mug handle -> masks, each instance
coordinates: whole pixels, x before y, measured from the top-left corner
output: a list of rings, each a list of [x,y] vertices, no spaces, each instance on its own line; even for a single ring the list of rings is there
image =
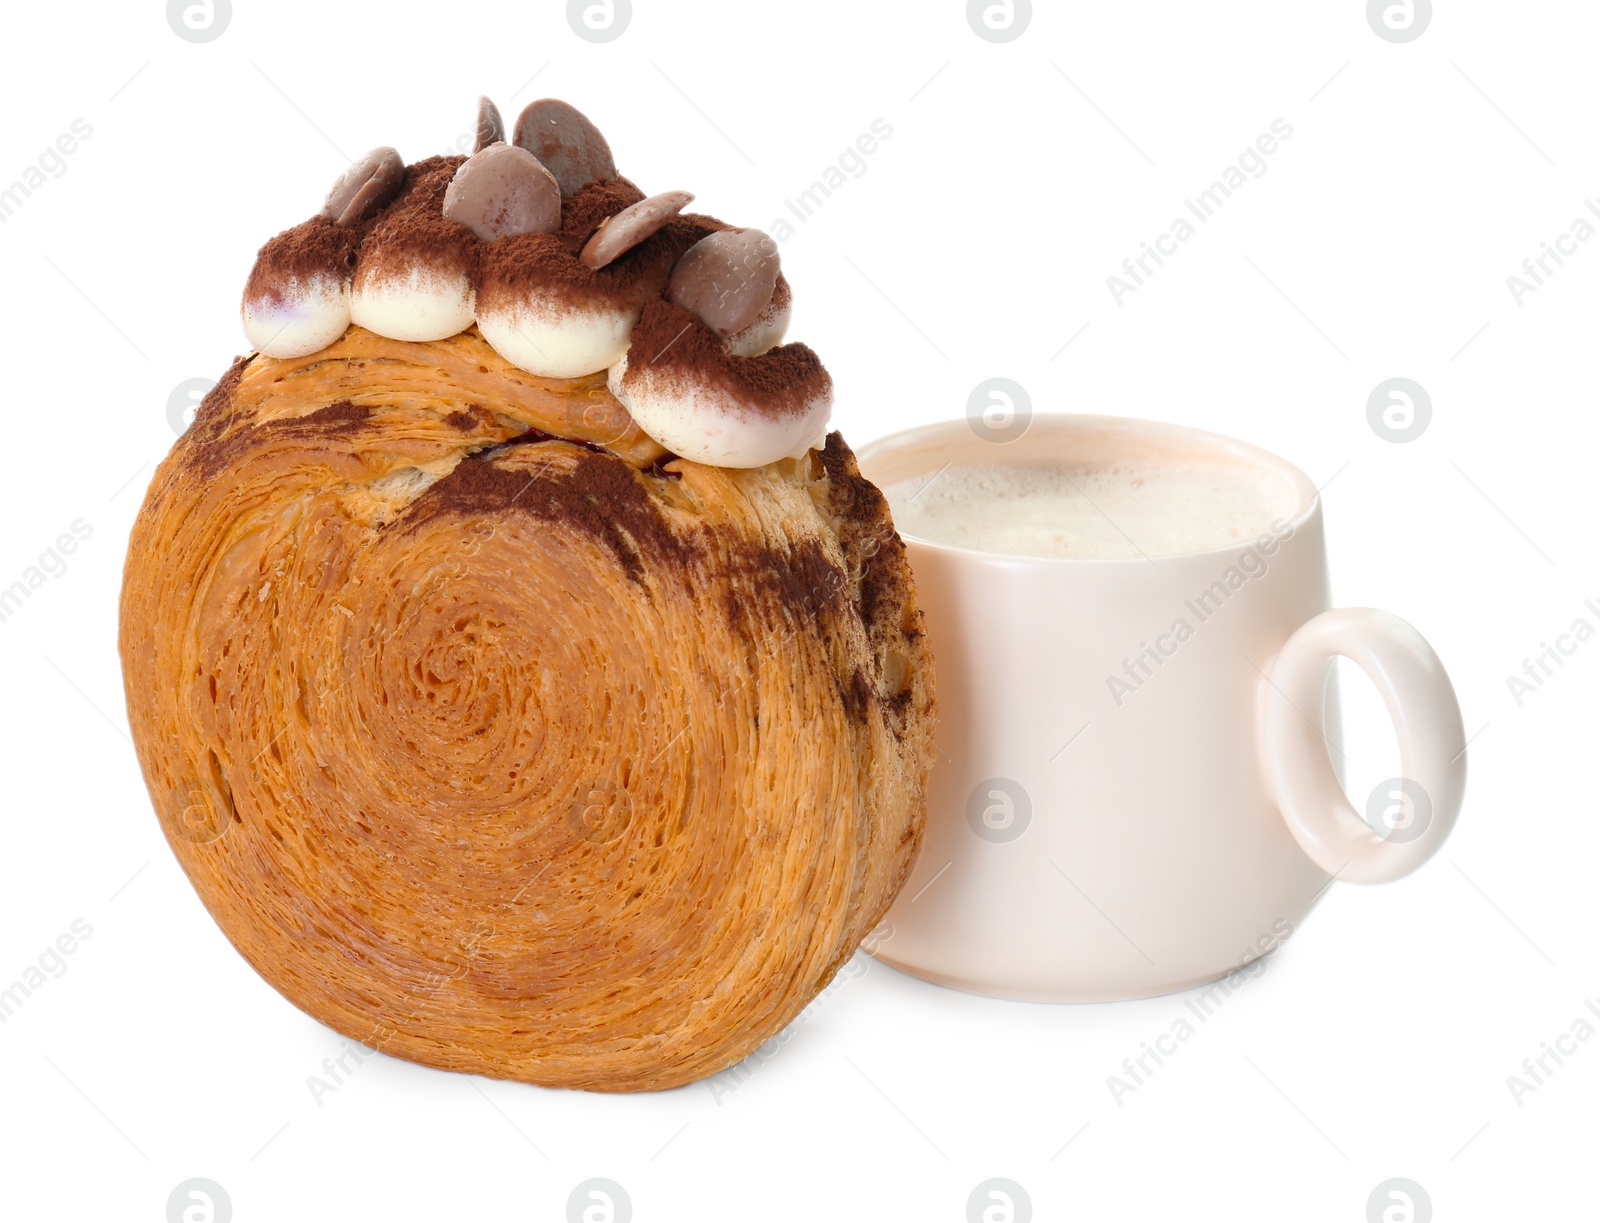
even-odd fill
[[[1398,617],[1369,607],[1327,610],[1294,631],[1265,673],[1258,705],[1266,781],[1294,838],[1315,864],[1327,874],[1361,884],[1397,880],[1420,867],[1447,838],[1456,820],[1464,793],[1466,761],[1463,721],[1454,689],[1438,656],[1418,632]],[[1399,740],[1402,775],[1382,797],[1406,814],[1384,837],[1351,806],[1333,769],[1325,744],[1322,715],[1329,662],[1336,656],[1345,656],[1360,666],[1381,693]]]

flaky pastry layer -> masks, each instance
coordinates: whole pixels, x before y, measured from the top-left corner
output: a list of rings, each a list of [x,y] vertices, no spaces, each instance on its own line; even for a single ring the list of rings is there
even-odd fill
[[[150,794],[172,848],[213,918],[254,969],[298,1007],[357,1041],[428,1065],[550,1085],[621,1091],[679,1086],[734,1063],[788,1025],[872,930],[907,876],[920,841],[934,721],[932,665],[902,546],[883,502],[838,435],[807,457],[736,472],[673,459],[638,430],[598,377],[542,380],[504,363],[474,331],[426,345],[391,341],[353,327],[336,345],[302,360],[240,359],[158,471],[129,541],[119,630],[130,722]]]

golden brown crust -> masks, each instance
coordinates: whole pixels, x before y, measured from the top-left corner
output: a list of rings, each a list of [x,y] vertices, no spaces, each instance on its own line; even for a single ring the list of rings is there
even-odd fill
[[[131,725],[150,793],[174,851],[218,925],[262,976],[312,1016],[378,1049],[435,1066],[559,1086],[628,1091],[678,1086],[734,1063],[790,1023],[871,930],[908,874],[921,836],[933,727],[932,665],[898,535],[837,433],[824,452],[744,472],[668,460],[594,379],[543,380],[504,364],[474,332],[435,343],[406,345],[353,328],[338,344],[305,360],[241,359],[159,470],[132,534],[121,606],[121,647]],[[588,442],[510,441],[530,428]]]

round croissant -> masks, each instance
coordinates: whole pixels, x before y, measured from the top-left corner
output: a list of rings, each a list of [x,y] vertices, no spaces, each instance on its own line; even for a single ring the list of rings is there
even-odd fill
[[[388,1053],[439,1067],[550,1085],[607,1090],[665,1089],[714,1073],[745,1056],[788,1024],[855,950],[906,879],[921,837],[933,727],[932,667],[902,547],[880,496],[836,433],[822,450],[753,470],[723,470],[665,456],[605,389],[604,375],[542,380],[508,365],[473,331],[432,343],[398,343],[354,327],[333,346],[303,359],[241,358],[158,471],[130,539],[119,638],[132,731],[151,796],[173,850],[212,916],[247,961],[291,1002],[342,1033]]]

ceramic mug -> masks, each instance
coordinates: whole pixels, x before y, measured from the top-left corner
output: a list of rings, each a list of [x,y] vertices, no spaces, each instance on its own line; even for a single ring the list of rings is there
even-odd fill
[[[930,778],[925,846],[874,947],[877,958],[924,979],[984,994],[1034,1000],[1090,1001],[1152,996],[1217,979],[1271,950],[1299,925],[1332,878],[1371,884],[1396,879],[1420,867],[1448,836],[1460,808],[1466,773],[1463,723],[1452,686],[1435,652],[1413,628],[1390,614],[1365,608],[1331,610],[1320,498],[1304,472],[1256,447],[1193,429],[1118,417],[1035,416],[1022,437],[1002,445],[979,436],[964,420],[916,428],[870,443],[858,455],[862,472],[879,485],[935,476],[947,464],[1176,452],[1244,461],[1282,473],[1298,492],[1298,509],[1259,538],[1216,549],[1151,559],[1028,559],[991,554],[905,536],[938,672],[939,753]],[[1336,764],[1337,705],[1330,681],[1334,656],[1354,660],[1381,692],[1399,740],[1402,776],[1378,788],[1366,819],[1347,800]]]

